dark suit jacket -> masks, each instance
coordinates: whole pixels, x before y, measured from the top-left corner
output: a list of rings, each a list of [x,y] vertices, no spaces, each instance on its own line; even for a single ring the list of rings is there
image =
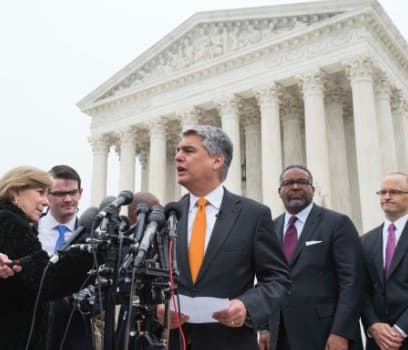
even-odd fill
[[[383,245],[382,235],[383,225],[382,225],[365,234],[361,239],[363,248],[364,259],[367,275],[367,284],[365,300],[363,312],[363,323],[366,330],[370,326],[376,322],[384,322],[392,325],[396,324],[406,333],[408,333],[408,225],[406,225],[399,239],[390,267],[389,273],[387,278],[384,282]],[[371,337],[367,339],[367,349],[372,350],[379,349]],[[401,349],[408,349],[408,340],[405,340]]]
[[[362,349],[360,328],[359,323],[361,297],[363,292],[363,268],[361,248],[358,234],[351,220],[346,216],[336,212],[314,205],[305,223],[297,245],[289,263],[292,281],[292,290],[287,304],[282,307],[280,322],[286,332],[291,350],[323,350],[328,337],[331,333],[348,338],[350,344],[349,349]],[[274,222],[281,244],[283,237],[284,215],[280,215]]]
[[[281,298],[287,294],[290,284],[288,268],[276,237],[269,208],[252,200],[232,194],[225,190],[219,213],[195,285],[192,281],[189,267],[188,254],[188,239],[187,226],[189,202],[189,195],[184,196],[179,203],[183,209],[178,228],[177,251],[177,260],[180,273],[178,280],[178,289],[180,293],[191,297],[206,296],[232,299],[237,297],[244,303],[251,319],[251,323],[254,328],[245,326],[238,328],[225,327],[219,323],[201,324],[197,325],[187,324],[184,328],[187,338],[191,338],[191,349],[196,350],[247,350],[257,349],[256,328],[268,321],[272,312],[277,312]],[[170,350],[179,349],[176,344],[178,339],[177,332],[172,332],[170,339]],[[253,287],[255,275],[258,283],[257,288]]]

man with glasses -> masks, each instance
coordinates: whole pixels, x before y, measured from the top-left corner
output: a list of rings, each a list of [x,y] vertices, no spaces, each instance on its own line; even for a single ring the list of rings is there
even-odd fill
[[[352,222],[347,216],[331,210],[323,208],[313,203],[314,189],[312,175],[308,169],[299,165],[291,165],[284,169],[280,177],[280,186],[278,190],[286,211],[274,221],[277,235],[291,270],[292,290],[288,301],[271,320],[271,329],[278,328],[277,335],[261,331],[259,349],[275,349],[270,343],[277,343],[277,350],[361,350],[362,346],[359,322],[361,297],[363,292],[363,266],[361,248],[357,231]]]
[[[48,196],[49,205],[47,213],[41,217],[38,223],[39,239],[41,242],[43,249],[47,251],[50,256],[54,254],[62,243],[71,237],[78,224],[77,214],[79,201],[82,194],[81,179],[77,172],[71,167],[67,165],[57,165],[49,170],[49,175],[53,178],[53,183]],[[60,349],[60,345],[63,339],[70,315],[73,307],[68,299],[66,298],[50,303],[49,323],[50,327],[48,334],[49,349]],[[72,318],[66,338],[64,342],[63,350],[92,350],[92,336],[90,322],[88,318],[83,316],[79,311],[75,310]]]
[[[379,197],[380,204],[384,212],[385,218],[384,223],[367,233],[361,238],[367,275],[367,286],[362,320],[367,334],[367,350],[382,349],[408,349],[408,343],[406,339],[408,332],[408,229],[407,225],[408,215],[408,174],[402,173],[392,173],[384,177],[380,189],[377,193]]]

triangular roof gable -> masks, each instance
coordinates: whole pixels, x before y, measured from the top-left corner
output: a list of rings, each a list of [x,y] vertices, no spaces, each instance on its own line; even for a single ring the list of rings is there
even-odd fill
[[[118,72],[96,89],[81,100],[78,104],[79,108],[85,110],[96,102],[115,96],[120,91],[136,88],[174,74],[180,71],[239,51],[257,43],[273,39],[282,34],[292,31],[299,30],[337,15],[363,7],[376,1],[370,0],[349,0],[337,1],[330,0],[317,2],[277,5],[265,7],[247,8],[201,12],[196,13]]]

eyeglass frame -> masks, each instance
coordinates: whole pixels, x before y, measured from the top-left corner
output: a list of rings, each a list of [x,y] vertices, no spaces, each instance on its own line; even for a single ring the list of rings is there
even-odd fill
[[[73,197],[79,194],[80,193],[80,189],[73,189],[75,190],[67,191],[50,191],[48,192],[49,194],[54,196],[58,198],[64,198],[67,196]]]
[[[376,194],[380,196],[384,196],[388,194],[392,197],[393,196],[398,196],[404,194],[408,194],[408,191],[405,191],[393,189],[391,190],[380,190],[376,191]]]
[[[301,187],[305,187],[313,184],[312,183],[310,180],[306,179],[297,179],[295,180],[283,180],[280,184],[281,187],[290,187],[296,184]]]

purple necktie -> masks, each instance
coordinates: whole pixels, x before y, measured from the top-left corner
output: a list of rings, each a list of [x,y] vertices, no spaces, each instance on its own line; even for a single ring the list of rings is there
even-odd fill
[[[389,275],[388,274],[392,259],[395,251],[396,241],[395,231],[396,227],[393,223],[391,223],[388,228],[388,237],[385,252],[385,267],[384,265],[385,276]]]
[[[296,246],[298,239],[297,230],[295,224],[295,222],[297,218],[296,216],[291,216],[289,220],[288,226],[284,237],[283,248],[284,254],[288,262]]]

